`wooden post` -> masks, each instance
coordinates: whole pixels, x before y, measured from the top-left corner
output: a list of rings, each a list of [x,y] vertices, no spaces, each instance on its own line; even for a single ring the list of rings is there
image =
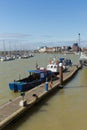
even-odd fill
[[[49,87],[52,89],[53,82],[52,81],[52,76],[51,79],[49,83]]]
[[[60,88],[63,88],[63,64],[61,63],[59,63],[59,74],[60,84]]]

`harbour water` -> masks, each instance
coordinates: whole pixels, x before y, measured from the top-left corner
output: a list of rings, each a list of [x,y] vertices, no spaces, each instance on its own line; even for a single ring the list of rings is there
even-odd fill
[[[64,86],[64,89],[59,89],[61,90],[57,91],[52,95],[45,100],[36,105],[33,109],[34,110],[29,111],[22,116],[21,118],[14,122],[13,122],[6,128],[4,130],[50,130],[69,130],[67,129],[74,130],[86,130],[87,128],[87,102],[86,104],[87,96],[87,69],[85,68],[81,70],[80,70],[71,81]],[[57,54],[56,55],[50,54],[36,54],[35,57],[28,59],[22,59],[6,62],[0,62],[0,104],[2,104],[20,95],[20,93],[14,93],[9,90],[8,83],[19,78],[21,78],[28,74],[27,73],[26,71],[29,69],[34,69],[35,67],[36,62],[41,66],[47,67],[46,66],[50,59],[52,59],[54,56],[55,58],[66,57],[71,58],[75,65],[78,61],[78,54],[77,56],[72,54],[64,55],[65,56]]]

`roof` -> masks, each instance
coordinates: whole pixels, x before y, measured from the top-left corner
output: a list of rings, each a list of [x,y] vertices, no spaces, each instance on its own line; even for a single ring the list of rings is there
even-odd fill
[[[43,71],[39,70],[28,70],[28,72],[35,73],[41,73]]]

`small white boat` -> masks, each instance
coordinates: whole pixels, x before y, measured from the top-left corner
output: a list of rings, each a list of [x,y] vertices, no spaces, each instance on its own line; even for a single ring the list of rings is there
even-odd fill
[[[6,61],[6,58],[4,56],[0,58],[0,61]]]
[[[82,53],[82,51],[79,59],[79,60],[82,65],[87,66],[87,53]]]
[[[57,63],[50,62],[47,66],[47,70],[50,70],[54,73],[58,73],[59,72],[58,65]]]
[[[83,60],[83,61],[87,60],[87,54],[86,53],[82,53],[82,51],[79,59],[80,61]]]
[[[56,74],[60,73],[59,72],[59,65],[60,61],[59,61],[54,58],[52,59],[54,60],[50,61],[50,62],[47,66],[47,70],[49,70]],[[66,67],[63,63],[63,71],[66,70]]]
[[[4,56],[0,58],[0,61],[6,61],[15,60],[15,57],[13,55],[12,57],[8,56]]]

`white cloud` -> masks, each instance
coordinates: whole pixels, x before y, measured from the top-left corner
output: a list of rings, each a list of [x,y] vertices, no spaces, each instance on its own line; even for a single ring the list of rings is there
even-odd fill
[[[25,38],[33,36],[31,34],[27,34],[17,33],[1,33],[0,36],[1,39],[6,38]]]

